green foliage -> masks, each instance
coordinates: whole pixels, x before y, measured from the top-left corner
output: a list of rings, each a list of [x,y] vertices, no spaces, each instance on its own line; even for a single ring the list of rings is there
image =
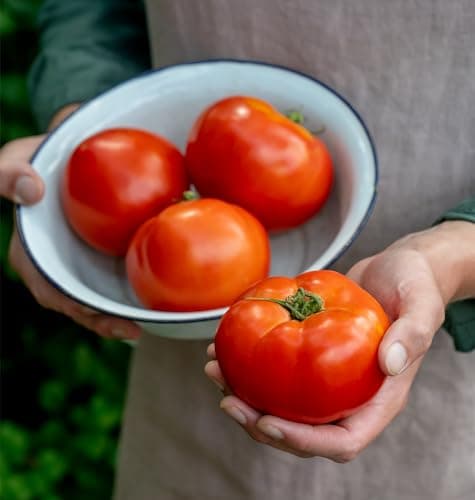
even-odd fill
[[[37,305],[9,265],[7,257],[12,228],[12,204],[1,199],[0,215],[1,319],[1,349],[2,419],[0,423],[0,499],[5,500],[74,500],[110,498],[115,463],[116,447],[122,413],[130,348],[123,343],[103,340],[76,326],[70,321]],[[1,64],[0,105],[2,111],[0,133],[0,143],[37,133],[30,111],[26,82],[26,73],[36,51],[35,16],[41,0],[3,0],[0,12],[0,31],[2,51]]]
[[[0,144],[19,137],[30,135],[37,132],[34,121],[31,115],[26,82],[26,73],[37,49],[37,38],[35,30],[36,14],[42,0],[3,0],[0,12],[0,42],[2,47],[1,68],[0,103],[2,111],[2,118],[0,130]]]
[[[64,321],[54,332],[46,332],[38,327],[26,326],[20,334],[19,345],[22,349],[22,359],[9,358],[3,371],[10,391],[16,390],[11,385],[19,377],[29,376],[27,390],[17,391],[10,398],[36,398],[36,401],[20,402],[18,406],[7,406],[8,417],[0,423],[0,498],[5,500],[56,498],[78,499],[88,497],[94,499],[109,498],[115,465],[116,445],[121,419],[129,347],[122,343],[97,339]],[[21,372],[25,367],[32,369],[28,374]]]

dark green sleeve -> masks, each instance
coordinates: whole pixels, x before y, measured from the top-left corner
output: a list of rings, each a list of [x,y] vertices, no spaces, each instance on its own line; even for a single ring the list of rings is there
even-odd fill
[[[146,70],[150,67],[149,45],[143,4],[141,0],[45,0],[40,10],[39,17],[40,50],[29,74],[29,85],[32,109],[42,130],[46,129],[51,118],[59,109],[68,104],[87,100],[117,83]]]
[[[459,351],[467,352],[475,349],[475,299],[469,299],[457,302],[449,305],[446,312],[446,318],[443,326],[452,337],[454,342],[455,348]],[[470,222],[475,223],[475,197],[463,201],[461,204],[445,213],[437,222],[438,223],[447,220],[464,220]]]

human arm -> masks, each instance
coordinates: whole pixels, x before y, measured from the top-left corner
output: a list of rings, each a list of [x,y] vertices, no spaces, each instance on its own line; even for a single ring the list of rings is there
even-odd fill
[[[468,352],[475,349],[475,298],[471,298],[463,299],[450,303],[446,309],[445,321],[443,326],[452,337],[456,350],[463,352]],[[443,214],[436,222],[438,224],[444,221],[455,221],[460,220],[475,223],[475,197],[465,200],[457,206]]]
[[[388,375],[381,389],[367,405],[353,415],[333,424],[313,426],[294,423],[273,416],[260,414],[229,393],[216,360],[209,362],[205,369],[207,375],[223,387],[227,395],[221,402],[221,408],[237,420],[254,439],[299,456],[323,456],[339,462],[345,462],[354,458],[374,439],[379,435],[404,408],[413,382],[425,354],[444,319],[444,310],[448,303],[461,299],[475,296],[475,224],[467,221],[452,220],[444,222],[432,228],[408,236],[398,241],[379,254],[364,260],[354,266],[349,272],[349,276],[378,298],[393,321],[380,346],[379,355],[381,368]],[[214,351],[211,345],[209,353],[214,358]],[[390,349],[396,343],[396,349]]]
[[[18,274],[39,304],[46,308],[65,314],[84,327],[106,338],[135,339],[141,334],[138,326],[131,322],[101,314],[78,303],[66,297],[44,279],[34,266],[24,250],[15,226],[9,246],[9,260],[12,267]],[[5,145],[0,151],[0,196],[20,204],[33,204],[41,200],[44,192],[44,186],[41,179],[31,166],[30,161],[31,156],[44,139],[45,135],[40,135],[16,140]],[[51,122],[51,127],[55,126],[78,107],[73,105],[64,108],[54,116]]]
[[[84,102],[116,84],[150,68],[150,57],[144,8],[142,0],[102,0],[94,3],[89,0],[44,0],[38,17],[40,50],[32,66],[29,76],[29,88],[33,110],[42,131],[46,129],[54,115],[68,104]]]
[[[30,75],[30,86],[34,111],[42,129],[51,130],[76,109],[80,102],[89,99],[106,88],[145,69],[148,59],[147,39],[142,2],[109,0],[100,2],[47,0],[44,4],[40,15],[41,35],[41,48]],[[103,315],[82,306],[67,298],[50,285],[38,272],[25,253],[15,228],[10,244],[9,256],[12,267],[16,270],[36,299],[43,306],[65,314],[80,324],[105,337],[136,339],[140,332],[138,326],[131,322]],[[0,195],[22,205],[39,202],[44,192],[44,186],[40,177],[31,166],[30,159],[45,135],[14,140],[0,149]]]

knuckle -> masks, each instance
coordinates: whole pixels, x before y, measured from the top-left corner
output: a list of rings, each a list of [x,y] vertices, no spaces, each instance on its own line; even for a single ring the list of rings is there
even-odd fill
[[[30,291],[34,298],[38,304],[45,308],[51,309],[52,308],[47,294],[46,294],[42,288],[35,285],[34,285],[30,287]]]
[[[30,292],[35,300],[38,304],[46,309],[52,310],[57,312],[61,312],[60,308],[58,308],[51,296],[47,288],[40,282],[34,282],[28,285]]]
[[[246,431],[252,440],[258,443],[265,444],[269,444],[273,441],[272,440],[263,434],[252,429],[247,428]]]
[[[415,325],[412,329],[411,336],[411,340],[413,347],[417,353],[424,353],[430,348],[432,341],[432,337],[430,329],[424,325]]]
[[[113,338],[111,334],[106,330],[100,327],[94,323],[94,321],[89,318],[75,312],[70,307],[64,314],[70,317],[76,324],[80,328],[94,333],[105,339],[109,339]]]
[[[307,457],[314,456],[313,450],[313,446],[310,440],[311,439],[305,439],[297,443],[297,448],[302,456]]]
[[[397,295],[401,298],[407,296],[410,291],[413,287],[414,282],[413,278],[408,278],[404,279],[401,279],[397,285],[396,290],[397,288]]]
[[[332,458],[335,462],[343,464],[348,463],[354,460],[358,456],[362,448],[357,441],[346,446],[346,448],[342,450],[342,452],[334,457]]]

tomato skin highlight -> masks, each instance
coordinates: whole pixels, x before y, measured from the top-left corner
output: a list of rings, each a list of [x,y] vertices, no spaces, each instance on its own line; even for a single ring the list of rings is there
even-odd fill
[[[227,384],[238,397],[259,411],[297,422],[312,424],[328,423],[352,414],[378,391],[385,378],[378,361],[378,346],[390,322],[379,303],[367,292],[343,275],[329,270],[306,272],[294,278],[269,277],[250,289],[234,304],[222,318],[215,337],[216,356]],[[296,292],[300,287],[323,298],[323,310],[310,315],[301,321],[292,318],[288,310],[281,305],[261,298],[285,299]]]
[[[82,239],[97,250],[113,256],[123,256],[134,233],[142,223],[170,204],[180,199],[189,184],[184,165],[183,156],[177,148],[164,138],[143,130],[126,128],[106,129],[91,136],[77,146],[70,157],[65,169],[61,185],[61,201],[66,218],[73,229]]]
[[[308,132],[304,127],[293,122],[264,101],[252,97],[234,96],[217,102],[204,111],[195,123],[189,137],[185,157],[186,166],[192,182],[202,196],[216,197],[240,205],[252,213],[270,230],[284,230],[301,224],[319,211],[329,196],[333,180],[333,166],[329,151],[322,141]]]
[[[127,277],[140,301],[148,308],[169,311],[194,311],[218,308],[230,305],[250,286],[268,275],[270,263],[270,245],[267,233],[258,220],[242,208],[216,199],[197,199],[172,205],[147,222],[138,230],[131,243],[126,258]]]

